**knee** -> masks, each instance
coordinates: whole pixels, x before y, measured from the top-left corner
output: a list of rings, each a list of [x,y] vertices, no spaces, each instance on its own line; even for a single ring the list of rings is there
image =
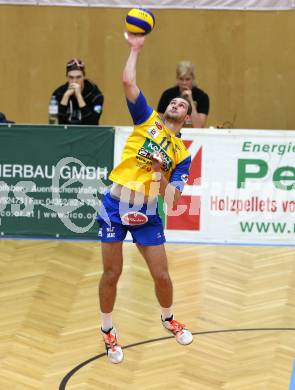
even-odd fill
[[[159,272],[154,276],[155,284],[159,287],[163,288],[167,288],[171,283],[171,280],[168,272],[166,272],[162,271],[164,272]]]
[[[112,285],[116,285],[120,277],[122,270],[120,269],[110,269],[112,270],[108,270],[104,271],[103,276],[104,279],[107,284]]]

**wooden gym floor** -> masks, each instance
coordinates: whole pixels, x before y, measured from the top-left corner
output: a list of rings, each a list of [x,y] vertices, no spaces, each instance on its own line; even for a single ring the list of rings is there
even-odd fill
[[[288,390],[295,353],[295,257],[294,248],[177,245],[167,244],[171,276],[174,282],[174,310],[176,318],[188,325],[191,330],[196,333],[194,343],[186,347],[178,345],[162,328],[152,282],[144,262],[133,245],[126,242],[124,270],[119,286],[114,318],[122,345],[126,346],[124,363],[112,366],[102,354],[105,349],[98,331],[99,325],[97,284],[101,271],[100,243],[82,242],[2,240],[0,244],[0,390],[142,390],[146,389],[195,390]],[[81,369],[71,371],[81,363]]]

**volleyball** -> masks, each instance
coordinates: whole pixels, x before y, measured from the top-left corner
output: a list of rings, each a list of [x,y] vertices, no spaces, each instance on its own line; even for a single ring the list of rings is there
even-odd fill
[[[149,33],[153,30],[155,23],[155,18],[151,11],[147,9],[143,8],[132,8],[128,13],[126,17],[125,24],[126,30],[131,33],[136,34],[142,34],[144,35]]]

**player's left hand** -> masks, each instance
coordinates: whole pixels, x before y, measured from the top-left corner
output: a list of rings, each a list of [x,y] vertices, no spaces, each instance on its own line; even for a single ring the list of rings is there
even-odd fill
[[[152,167],[154,171],[158,172],[162,169],[161,168],[163,161],[163,157],[161,153],[156,151],[152,155]]]

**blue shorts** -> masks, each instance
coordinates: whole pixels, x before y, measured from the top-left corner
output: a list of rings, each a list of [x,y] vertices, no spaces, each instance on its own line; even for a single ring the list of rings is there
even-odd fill
[[[133,242],[143,246],[148,246],[161,245],[166,241],[163,228],[163,224],[158,212],[158,208],[156,203],[148,206],[144,205],[141,207],[122,202],[117,199],[114,199],[108,192],[103,199],[101,208],[98,214],[97,219],[100,227],[99,232],[99,236],[102,242],[116,242],[124,240],[128,231],[132,234]]]

